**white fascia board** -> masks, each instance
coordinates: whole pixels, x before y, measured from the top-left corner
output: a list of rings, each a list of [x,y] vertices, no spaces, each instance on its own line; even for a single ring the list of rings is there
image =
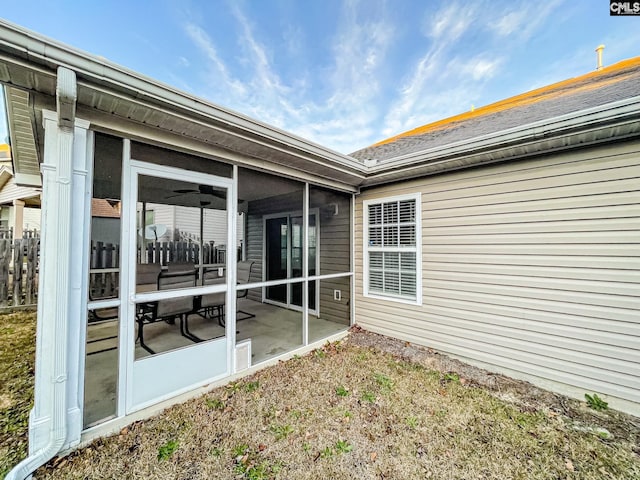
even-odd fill
[[[11,169],[5,166],[1,166],[3,167],[0,167],[0,189],[13,177],[13,173]]]
[[[32,187],[37,188],[42,187],[42,180],[40,175],[30,174],[16,173],[14,177],[14,181],[16,185],[26,187]]]

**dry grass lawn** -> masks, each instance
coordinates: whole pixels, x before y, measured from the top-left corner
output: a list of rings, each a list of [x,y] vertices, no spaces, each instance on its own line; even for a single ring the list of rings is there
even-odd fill
[[[547,406],[529,407],[499,399],[495,393],[455,373],[440,372],[353,341],[328,345],[305,356],[290,360],[171,409],[152,419],[134,424],[113,437],[101,440],[65,458],[57,459],[37,472],[37,479],[263,479],[272,478],[295,479],[625,479],[640,478],[640,459],[637,453],[637,428],[625,428],[625,417],[610,411],[583,415],[591,422],[577,421]],[[613,431],[627,433],[608,438],[593,428],[621,422]]]
[[[639,420],[611,410],[596,413],[581,403],[538,389],[526,383],[490,374],[422,348],[355,329],[346,342],[327,345],[304,357],[294,358],[186,403],[171,408],[155,418],[129,426],[114,437],[103,439],[66,457],[55,459],[37,472],[36,479],[318,479],[323,478],[346,479],[640,479]],[[0,315],[0,478],[26,454],[26,423],[32,396],[35,313]]]
[[[0,479],[4,477],[11,467],[16,464],[26,456],[27,448],[27,437],[28,415],[33,403],[33,390],[35,346],[35,312],[23,312],[12,313],[0,315]]]

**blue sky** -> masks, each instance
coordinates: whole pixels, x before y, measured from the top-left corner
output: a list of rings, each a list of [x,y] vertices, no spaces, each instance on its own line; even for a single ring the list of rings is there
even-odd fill
[[[608,0],[490,0],[486,1],[426,0],[233,0],[87,1],[25,1],[4,3],[1,17],[213,102],[297,134],[345,154],[394,134],[535,88],[595,70],[597,45],[605,44],[605,66],[640,54],[640,17],[610,17]]]

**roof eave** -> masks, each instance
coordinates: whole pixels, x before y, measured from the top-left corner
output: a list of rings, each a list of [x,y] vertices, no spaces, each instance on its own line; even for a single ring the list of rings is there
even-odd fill
[[[394,158],[369,167],[367,177],[360,186],[370,186],[471,167],[478,165],[528,157],[534,155],[584,146],[602,142],[640,136],[640,95],[631,98],[537,122],[425,150]]]

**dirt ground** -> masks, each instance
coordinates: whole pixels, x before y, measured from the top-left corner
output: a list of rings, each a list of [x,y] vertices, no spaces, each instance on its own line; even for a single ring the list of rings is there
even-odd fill
[[[56,458],[35,473],[36,479],[174,479],[178,480],[233,479],[263,480],[272,479],[409,479],[558,480],[640,479],[639,420],[612,410],[596,412],[587,408],[587,404],[544,391],[527,383],[483,371],[424,348],[356,329],[343,341],[325,345],[302,357],[296,356],[186,402],[169,408],[155,417],[129,425],[117,435],[101,439],[65,457]]]
[[[533,411],[547,409],[572,419],[578,423],[591,424],[596,423],[610,432],[616,437],[632,442],[640,442],[640,418],[629,415],[613,410],[598,412],[588,408],[585,403],[538,387],[528,382],[514,379],[504,375],[493,373],[439,353],[431,349],[363,330],[356,326],[352,328],[348,342],[354,345],[371,348],[388,353],[398,358],[442,372],[454,372],[471,385],[482,387],[500,399],[516,405],[523,411]],[[635,453],[640,455],[640,443],[636,443]]]

